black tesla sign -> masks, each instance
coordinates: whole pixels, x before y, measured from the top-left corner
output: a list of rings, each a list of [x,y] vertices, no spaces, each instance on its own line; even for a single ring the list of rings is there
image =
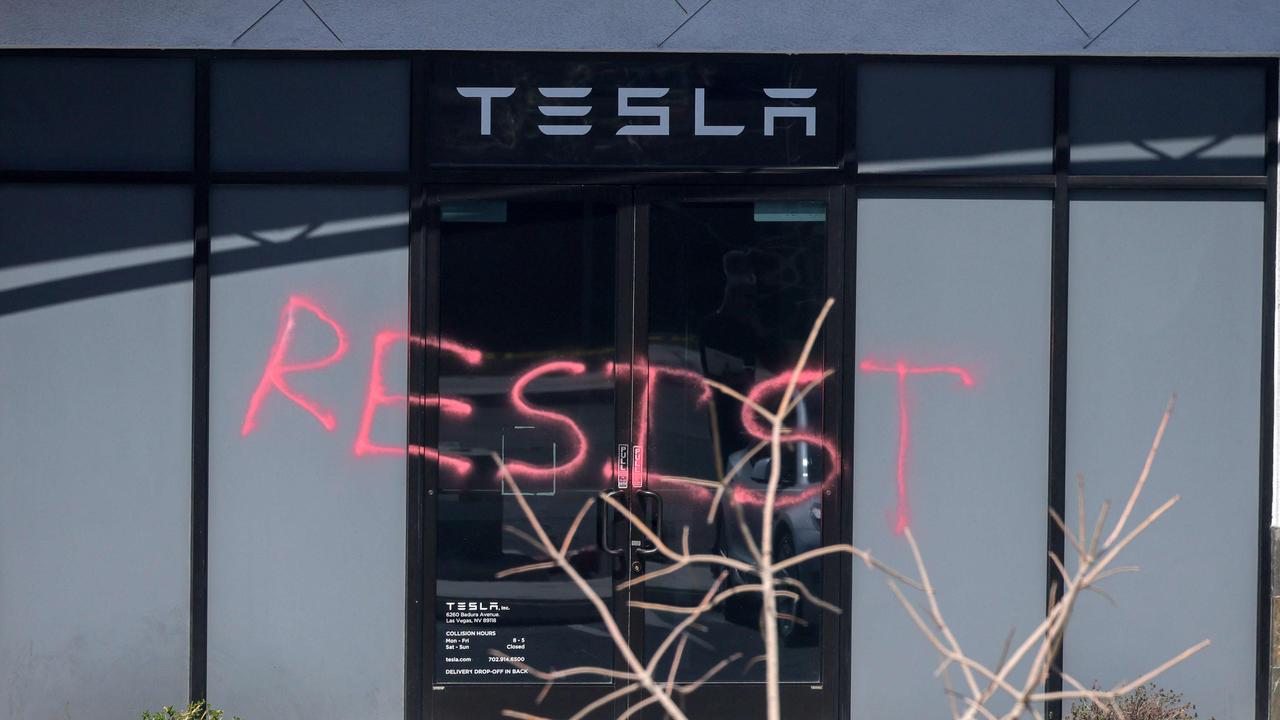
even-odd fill
[[[433,62],[428,97],[428,162],[438,166],[635,167],[699,168],[730,167],[832,167],[839,163],[838,105],[840,96],[838,60],[824,57],[762,56],[726,58],[690,56],[580,56],[556,55],[448,56]]]

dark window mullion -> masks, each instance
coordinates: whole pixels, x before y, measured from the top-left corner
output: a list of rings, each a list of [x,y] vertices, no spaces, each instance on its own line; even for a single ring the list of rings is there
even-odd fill
[[[1265,83],[1265,147],[1266,195],[1264,200],[1263,275],[1260,380],[1258,541],[1258,570],[1255,671],[1255,718],[1268,718],[1270,705],[1273,625],[1276,619],[1271,615],[1273,588],[1272,530],[1274,405],[1275,294],[1278,170],[1277,136],[1280,130],[1280,61],[1272,59],[1266,66]]]
[[[425,695],[433,676],[433,653],[427,653],[427,623],[434,620],[434,563],[428,556],[434,557],[434,495],[434,475],[422,456],[409,452],[407,456],[405,625],[404,720],[418,720],[429,716]],[[425,92],[427,57],[418,53],[411,60],[410,88],[410,235],[408,276],[409,288],[409,325],[411,337],[428,336],[428,318],[430,277],[438,277],[434,263],[428,264],[427,213],[425,178]],[[437,355],[421,344],[407,343],[409,356],[407,386],[410,397],[423,397],[432,392],[437,380]],[[407,410],[407,442],[410,447],[432,446],[434,430],[426,410],[409,402]]]
[[[1065,519],[1066,492],[1067,356],[1069,241],[1069,204],[1067,173],[1069,165],[1069,64],[1059,61],[1055,66],[1053,167],[1055,179],[1051,246],[1050,367],[1048,480],[1048,507]],[[1063,593],[1063,581],[1051,560],[1046,557],[1046,607],[1061,600]],[[1065,540],[1063,530],[1047,515],[1047,549],[1064,562]],[[1062,691],[1063,647],[1059,645],[1045,685],[1046,692]],[[1050,720],[1060,720],[1063,716],[1063,704],[1060,699],[1045,702],[1044,715]]]
[[[192,429],[192,469],[189,682],[189,701],[207,699],[208,539],[210,359],[210,305],[209,156],[210,138],[209,111],[209,56],[200,53],[195,60],[195,111],[193,213],[194,262],[193,282]]]

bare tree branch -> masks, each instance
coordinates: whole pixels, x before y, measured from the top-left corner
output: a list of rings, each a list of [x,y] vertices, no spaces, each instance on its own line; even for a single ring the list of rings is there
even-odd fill
[[[751,595],[760,597],[759,625],[765,651],[743,664],[744,675],[761,662],[765,667],[766,715],[769,720],[781,720],[779,620],[808,623],[796,609],[803,601],[824,612],[839,613],[841,609],[821,598],[786,571],[833,554],[848,554],[881,575],[912,623],[939,656],[937,670],[954,720],[1014,720],[1026,716],[1042,720],[1035,704],[1050,700],[1084,700],[1118,713],[1117,700],[1206,648],[1210,641],[1199,642],[1133,680],[1107,689],[1085,688],[1074,678],[1058,669],[1069,690],[1043,691],[1080,594],[1091,591],[1115,602],[1098,584],[1115,575],[1137,571],[1137,567],[1112,565],[1120,554],[1179,501],[1175,494],[1130,529],[1129,522],[1147,482],[1174,407],[1176,395],[1169,399],[1140,473],[1115,524],[1101,541],[1111,503],[1103,501],[1090,533],[1087,524],[1084,477],[1077,474],[1077,513],[1074,530],[1054,509],[1049,512],[1077,557],[1072,572],[1065,557],[1050,551],[1048,556],[1057,574],[1044,619],[1015,645],[1013,630],[1004,640],[996,663],[987,665],[966,654],[945,616],[913,532],[904,532],[915,566],[915,579],[877,560],[869,550],[845,544],[817,547],[780,560],[775,557],[774,529],[782,464],[782,445],[793,431],[785,423],[806,395],[822,385],[832,373],[824,369],[816,380],[801,384],[815,371],[806,369],[833,300],[827,300],[813,325],[773,409],[722,383],[704,378],[705,385],[739,402],[768,423],[768,436],[741,454],[728,470],[723,470],[715,422],[717,480],[675,475],[653,475],[666,481],[715,490],[706,520],[713,522],[731,484],[759,454],[769,451],[769,474],[761,508],[758,537],[749,529],[742,503],[732,495],[728,501],[751,562],[723,554],[690,552],[690,529],[684,526],[677,551],[623,503],[608,495],[600,495],[607,507],[622,516],[667,564],[617,584],[622,591],[698,565],[720,570],[696,605],[631,600],[630,608],[683,616],[656,645],[646,663],[635,655],[605,602],[569,561],[571,546],[595,500],[584,502],[560,542],[553,542],[499,456],[493,456],[501,476],[533,531],[505,528],[547,556],[497,574],[499,578],[558,568],[594,607],[626,668],[577,667],[543,672],[502,653],[492,653],[545,683],[539,702],[557,681],[585,676],[614,679],[620,686],[582,707],[570,720],[580,720],[620,699],[642,692],[618,717],[622,720],[657,705],[674,720],[687,720],[676,698],[692,693],[744,655],[738,652],[721,659],[693,683],[679,682],[679,670],[689,642],[704,643],[690,632],[702,627],[699,619],[735,596]],[[525,720],[549,720],[508,709],[503,716]],[[910,587],[924,595],[921,601],[913,602],[901,588]],[[963,680],[958,691],[951,675],[954,670]],[[784,613],[777,606],[782,598],[792,603]],[[725,588],[731,572],[739,584]],[[665,678],[655,675],[665,661]]]

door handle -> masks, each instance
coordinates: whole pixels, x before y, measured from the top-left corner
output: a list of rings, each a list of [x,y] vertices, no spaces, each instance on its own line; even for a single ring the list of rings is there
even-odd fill
[[[645,515],[644,520],[655,535],[661,538],[663,529],[663,496],[646,489],[637,491],[636,495],[642,507],[642,511]],[[657,548],[649,539],[644,539],[636,550],[639,555],[651,555],[658,552]]]
[[[625,490],[618,489],[603,493],[598,497],[597,520],[597,544],[605,553],[616,556],[624,553],[623,549],[613,545],[610,541],[614,524],[612,508],[604,499],[607,497],[616,499],[624,494]]]

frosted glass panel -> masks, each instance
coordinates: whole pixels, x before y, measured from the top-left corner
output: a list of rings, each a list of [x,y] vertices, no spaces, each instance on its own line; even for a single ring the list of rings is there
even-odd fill
[[[858,203],[853,541],[893,566],[914,571],[904,531],[908,526],[919,542],[948,618],[962,645],[981,661],[995,663],[1004,637],[1015,627],[1025,632],[1042,620],[1045,590],[1049,360],[1051,202],[1047,194],[998,191],[863,193]],[[855,563],[852,602],[852,714],[856,719],[948,717],[948,705],[942,682],[931,674],[940,661],[878,575]]]
[[[1160,684],[1183,692],[1203,717],[1234,720],[1253,717],[1258,528],[1258,468],[1263,215],[1261,194],[1184,192],[1158,194],[1073,194],[1071,209],[1071,239],[1067,459],[1068,474],[1084,473],[1088,507],[1093,513],[1105,498],[1122,505],[1136,479],[1170,393],[1178,392],[1177,407],[1135,516],[1140,520],[1175,493],[1183,499],[1125,553],[1120,564],[1141,566],[1141,574],[1112,578],[1103,588],[1117,600],[1118,608],[1091,594],[1082,598],[1065,642],[1066,671],[1087,685],[1130,679],[1206,637],[1214,643],[1200,655],[1162,677]],[[1067,517],[1076,517],[1075,493],[1068,493]]]
[[[401,188],[215,187],[211,196],[212,246],[209,622],[209,696],[216,705],[244,718],[401,720],[403,713],[406,421],[403,399],[407,368],[407,193]]]
[[[187,694],[191,460],[191,193],[183,187],[0,186],[0,715],[9,718],[135,718],[144,710],[184,702]]]

